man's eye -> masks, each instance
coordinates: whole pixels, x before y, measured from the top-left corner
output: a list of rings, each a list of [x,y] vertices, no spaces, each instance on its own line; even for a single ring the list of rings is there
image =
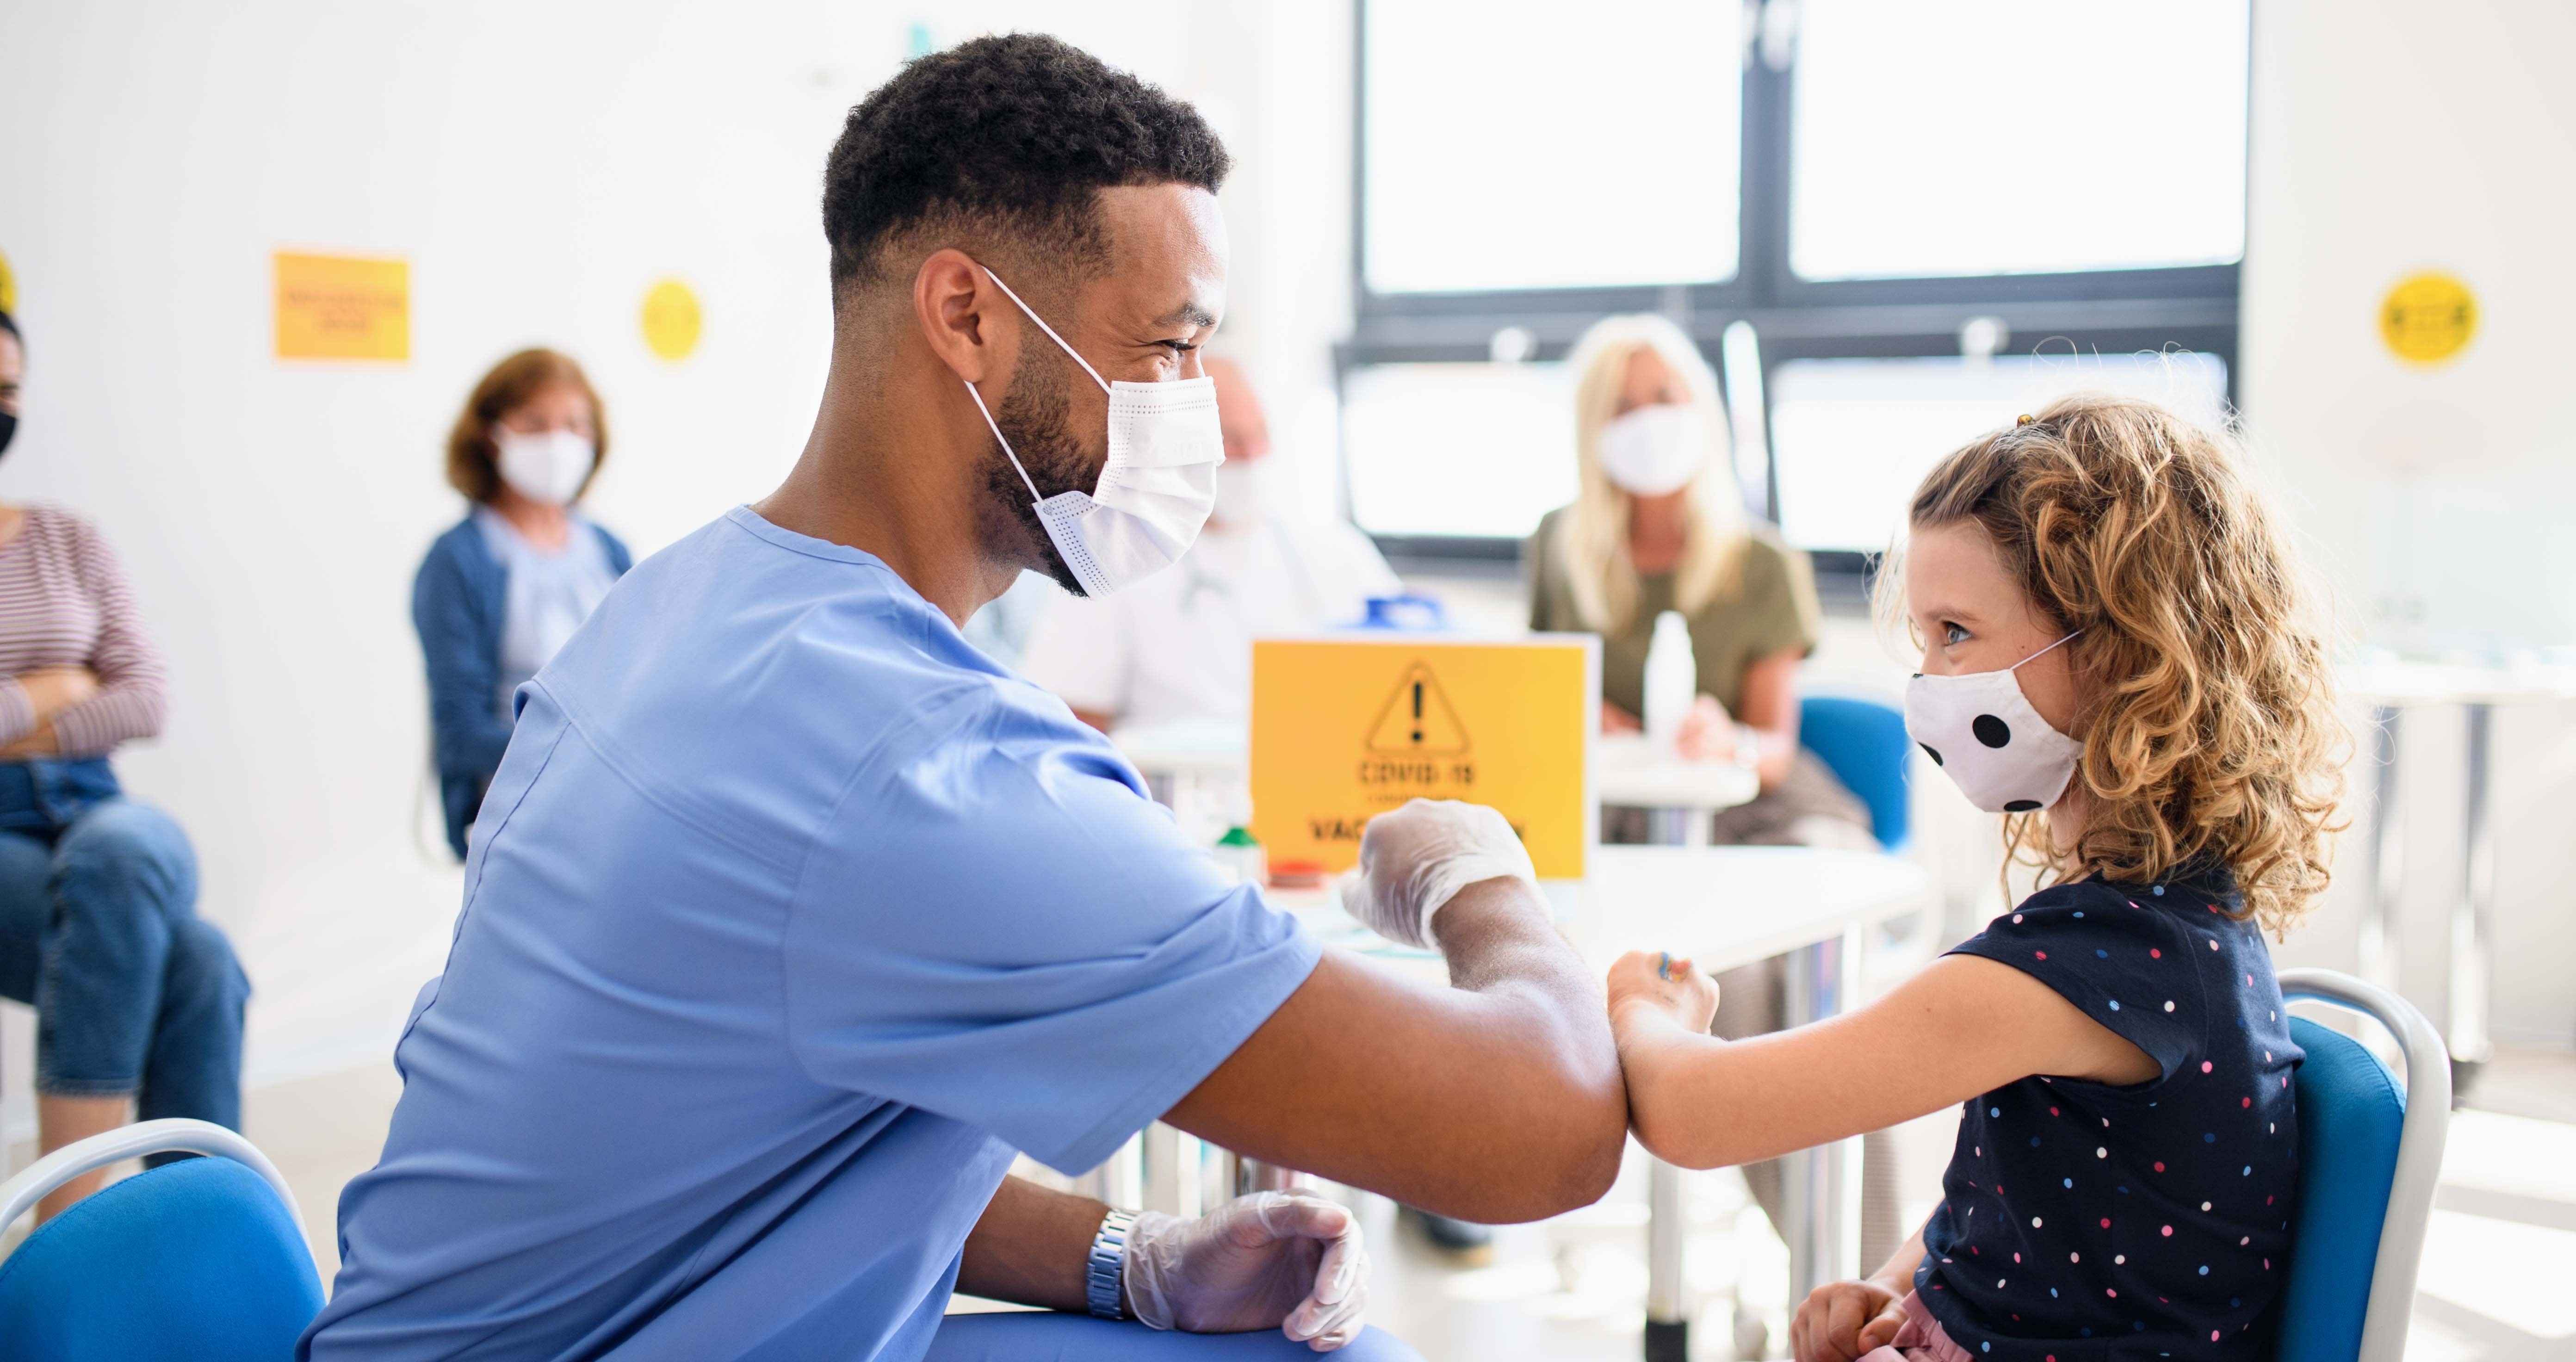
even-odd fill
[[[1968,638],[1969,634],[1963,627],[1953,622],[1944,621],[1941,626],[1941,635],[1944,646],[1955,646]]]

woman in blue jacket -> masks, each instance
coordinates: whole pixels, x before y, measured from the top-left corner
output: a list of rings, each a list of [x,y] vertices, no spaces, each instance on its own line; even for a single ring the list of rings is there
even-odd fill
[[[478,383],[448,436],[447,481],[474,503],[465,518],[435,540],[414,581],[413,616],[427,664],[435,761],[449,846],[462,859],[472,822],[513,730],[512,694],[553,656],[632,563],[624,543],[573,509],[605,457],[609,443],[603,409],[581,368],[566,355],[532,348],[505,358]]]

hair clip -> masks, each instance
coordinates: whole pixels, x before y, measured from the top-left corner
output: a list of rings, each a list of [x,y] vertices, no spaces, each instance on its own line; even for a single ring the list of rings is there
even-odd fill
[[[2035,418],[2029,414],[2022,414],[2017,417],[2016,426],[2025,426],[2033,423]]]

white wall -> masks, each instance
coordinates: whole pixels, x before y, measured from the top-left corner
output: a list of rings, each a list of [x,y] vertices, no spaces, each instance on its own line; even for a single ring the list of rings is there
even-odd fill
[[[826,254],[819,227],[820,170],[845,113],[913,50],[1014,26],[1055,32],[1204,103],[1244,166],[1227,197],[1240,259],[1238,346],[1280,393],[1312,392],[1326,372],[1315,338],[1338,331],[1340,229],[1286,245],[1246,203],[1313,207],[1296,181],[1337,134],[1298,118],[1274,135],[1266,122],[1299,96],[1266,62],[1347,64],[1345,26],[1309,22],[1325,6],[1253,5],[1155,12],[1101,0],[917,4],[854,0],[338,4],[265,0],[257,4],[7,4],[0,104],[0,245],[15,273],[31,357],[25,422],[0,471],[0,498],[57,501],[97,520],[124,558],[173,678],[167,735],[119,758],[128,786],[181,818],[204,863],[203,913],[231,930],[260,992],[250,1021],[253,1080],[382,1057],[415,991],[441,962],[459,889],[425,796],[427,716],[408,586],[425,544],[462,510],[439,474],[442,436],[474,379],[504,352],[536,342],[564,348],[585,363],[608,405],[614,445],[590,508],[645,553],[775,484],[804,442],[828,357]],[[270,356],[270,252],[280,248],[401,256],[412,264],[412,360],[396,365],[283,363]],[[667,274],[696,289],[707,317],[700,351],[678,365],[651,356],[636,325],[644,290]],[[13,1009],[6,1063],[13,1125],[25,1114],[27,1018]],[[1328,176],[1328,199],[1346,205],[1347,175]]]
[[[2563,69],[2576,48],[2576,9],[2554,0],[2469,0],[2430,8],[2397,0],[2266,0],[2255,6],[2253,137],[2241,379],[2256,450],[2304,542],[2328,574],[2350,638],[2493,657],[2576,643],[2576,537],[2565,524],[2576,497],[2576,385],[2568,379],[2568,329],[2576,323],[2576,256],[2566,227],[2576,207],[2576,88]],[[2497,749],[2499,934],[2494,1016],[2498,1036],[2566,1046],[2576,1034],[2576,894],[2564,852],[2576,843],[2576,706],[2533,706],[2501,717]],[[2461,711],[2431,709],[2404,734],[2406,832],[2404,989],[2440,1017],[2444,911],[2460,892]],[[2456,273],[2477,291],[2483,320],[2473,345],[2455,362],[2431,371],[2401,364],[2380,343],[2375,309],[2395,281],[2427,267]],[[2282,954],[2348,967],[2364,848],[2347,845],[2327,916]],[[2368,773],[2357,771],[2355,811],[2368,813]]]

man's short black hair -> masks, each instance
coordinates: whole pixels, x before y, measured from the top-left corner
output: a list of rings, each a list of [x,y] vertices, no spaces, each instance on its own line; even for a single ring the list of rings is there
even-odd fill
[[[1095,217],[1096,190],[1180,182],[1215,192],[1230,166],[1220,141],[1192,106],[1051,36],[1015,34],[981,37],[915,60],[851,111],[826,167],[823,214],[835,289],[872,282],[888,240],[942,219],[997,228],[1039,249],[1094,268],[1106,255]]]

